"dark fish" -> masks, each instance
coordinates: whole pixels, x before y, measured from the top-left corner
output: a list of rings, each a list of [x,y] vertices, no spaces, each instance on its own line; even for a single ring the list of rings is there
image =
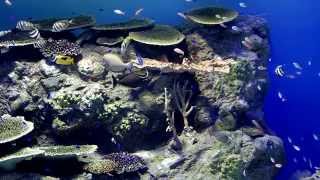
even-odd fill
[[[105,10],[102,8],[97,9],[101,12],[103,12]]]

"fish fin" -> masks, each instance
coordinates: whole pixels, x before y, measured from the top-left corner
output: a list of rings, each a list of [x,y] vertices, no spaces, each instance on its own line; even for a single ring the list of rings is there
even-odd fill
[[[128,37],[124,39],[121,45],[121,55],[124,56],[131,41],[131,39],[132,38]]]

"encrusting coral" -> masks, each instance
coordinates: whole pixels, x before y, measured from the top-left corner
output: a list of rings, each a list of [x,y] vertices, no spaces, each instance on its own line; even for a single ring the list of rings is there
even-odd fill
[[[173,88],[173,95],[175,103],[175,104],[182,115],[184,123],[184,129],[188,129],[187,130],[190,128],[188,120],[188,118],[192,112],[195,108],[195,106],[192,106],[191,103],[191,98],[193,97],[193,93],[191,89],[188,90],[187,88],[188,84],[188,80],[187,82],[186,80],[181,88],[181,84],[176,80],[174,83]]]
[[[44,154],[43,154],[45,158],[70,158],[93,153],[97,150],[98,147],[95,145],[72,145],[70,146],[55,146],[39,147],[40,150],[44,151]]]

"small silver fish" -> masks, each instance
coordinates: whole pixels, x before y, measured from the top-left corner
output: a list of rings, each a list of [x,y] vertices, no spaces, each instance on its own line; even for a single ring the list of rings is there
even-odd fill
[[[291,79],[295,79],[297,77],[294,75],[286,75],[287,78]]]
[[[296,145],[291,146],[297,151],[301,151],[301,148],[298,146]]]
[[[231,29],[236,32],[241,32],[241,29],[237,26],[232,26]]]
[[[307,159],[304,155],[303,157],[303,160],[306,164],[307,160]]]
[[[278,163],[274,165],[276,166],[274,167],[278,168],[282,168],[282,164]]]
[[[224,28],[228,28],[227,25],[226,25],[223,23],[219,24],[219,25]]]
[[[287,138],[289,143],[292,144],[292,139],[289,137]]]
[[[263,66],[258,66],[258,68],[256,69],[263,71],[267,70],[267,68]]]
[[[295,62],[292,63],[295,68],[301,70],[303,69],[301,65],[299,63]]]
[[[260,85],[258,83],[257,88],[260,92],[262,89]]]
[[[314,133],[313,136],[314,140],[319,141],[319,139],[318,135]]]
[[[299,163],[298,162],[297,158],[293,158],[293,162],[295,163]]]
[[[142,8],[138,9],[135,13],[135,16],[137,16],[141,14],[144,9]]]
[[[311,66],[312,64],[312,62],[310,61],[308,61],[308,66]]]
[[[121,11],[123,10],[115,9],[113,12],[118,15],[125,15],[125,12]]]
[[[246,171],[246,169],[244,169],[243,172],[243,176],[246,177],[247,176]]]
[[[179,12],[176,14],[184,19],[188,19],[187,18],[184,14],[184,13]]]
[[[312,170],[313,166],[311,159],[308,159],[308,163],[310,168],[311,168]]]
[[[4,0],[5,5],[10,6],[12,6],[12,2],[9,0]]]
[[[286,101],[286,100],[281,92],[279,90],[278,95],[279,99],[283,102]]]
[[[270,161],[275,164],[275,159],[272,157],[270,157]]]
[[[182,50],[178,48],[174,48],[174,52],[176,52],[176,53],[184,56],[185,54],[186,53]]]
[[[240,7],[245,8],[248,6],[243,2],[240,2],[239,5]]]
[[[216,14],[215,17],[219,19],[221,19],[222,18],[220,14]]]
[[[117,143],[114,137],[113,138],[112,136],[111,141],[113,144],[117,144]]]

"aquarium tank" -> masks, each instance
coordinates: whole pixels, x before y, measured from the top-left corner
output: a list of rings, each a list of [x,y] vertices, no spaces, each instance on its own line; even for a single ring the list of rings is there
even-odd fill
[[[315,1],[289,0],[278,1],[272,0],[99,0],[0,0],[0,180],[64,179],[87,180],[96,179],[145,180],[320,180],[320,124],[319,119],[320,95],[320,50],[319,46],[320,2]]]

